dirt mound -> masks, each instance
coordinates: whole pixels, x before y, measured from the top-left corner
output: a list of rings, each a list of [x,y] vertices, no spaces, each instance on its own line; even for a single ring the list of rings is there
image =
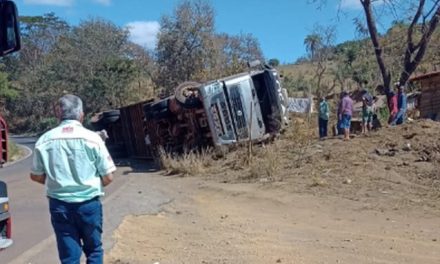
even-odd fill
[[[331,195],[364,202],[366,207],[375,209],[390,208],[396,209],[422,205],[437,210],[438,202],[440,198],[440,123],[427,120],[414,121],[400,126],[384,128],[365,136],[357,135],[349,142],[345,142],[338,138],[332,138],[322,141],[316,140],[314,127],[307,128],[307,123],[298,119],[282,137],[271,144],[253,147],[251,156],[247,147],[242,148],[211,164],[209,176],[223,182],[260,182],[270,187],[280,187],[298,193],[312,193],[318,195]]]

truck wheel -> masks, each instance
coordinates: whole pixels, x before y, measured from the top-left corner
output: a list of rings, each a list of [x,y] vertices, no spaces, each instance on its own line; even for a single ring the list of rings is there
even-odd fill
[[[102,123],[104,126],[107,125],[111,124],[119,120],[120,116],[120,110],[112,110],[104,112],[103,111],[102,118]]]
[[[197,82],[191,81],[187,82],[185,82],[176,87],[175,92],[175,97],[177,101],[187,108],[193,108],[200,107],[201,105],[201,101],[199,97],[199,90],[198,90],[201,86],[201,84]]]

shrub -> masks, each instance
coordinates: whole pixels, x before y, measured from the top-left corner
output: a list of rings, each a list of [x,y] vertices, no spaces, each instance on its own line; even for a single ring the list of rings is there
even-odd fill
[[[196,175],[207,172],[208,168],[212,164],[211,150],[207,149],[199,151],[193,151],[179,155],[174,155],[163,150],[163,148],[160,148],[159,155],[161,166],[164,170],[166,170],[168,175],[174,175],[179,174],[184,176],[187,175]]]

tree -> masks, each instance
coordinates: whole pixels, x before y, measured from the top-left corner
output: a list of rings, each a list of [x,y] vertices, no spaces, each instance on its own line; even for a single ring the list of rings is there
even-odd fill
[[[426,0],[419,0],[418,6],[415,13],[411,19],[411,23],[406,32],[406,47],[404,52],[403,69],[400,74],[399,83],[405,85],[411,75],[416,69],[425,54],[432,35],[438,24],[440,16],[440,1],[436,0],[434,3],[432,8],[425,12],[424,12]],[[372,0],[360,0],[365,14],[368,29],[375,52],[376,59],[382,76],[385,89],[390,89],[392,76],[390,71],[384,61],[383,54],[383,48],[380,42],[379,34],[377,29],[375,16],[373,12]],[[394,5],[393,1],[389,1],[390,5]],[[421,36],[416,36],[418,32]],[[429,23],[426,21],[430,19]]]
[[[49,56],[53,51],[58,41],[63,35],[68,34],[70,28],[66,22],[57,17],[52,13],[41,16],[29,17],[21,17],[22,43],[23,48],[20,52],[8,57],[4,59],[5,69],[9,76],[9,87],[17,92],[18,96],[10,97],[6,101],[6,106],[10,114],[16,117],[26,117],[27,123],[36,123],[46,116],[52,114],[48,109],[52,99],[49,95],[52,91],[50,85],[53,81],[46,72],[51,66]],[[19,118],[13,118],[14,121]]]
[[[7,108],[15,121],[23,120],[25,124],[11,124],[26,130],[44,128],[38,124],[43,123],[49,118],[53,116],[52,107],[58,98],[65,93],[73,93],[79,95],[85,102],[85,112],[89,114],[122,106],[145,98],[147,87],[141,85],[142,75],[146,75],[145,71],[141,71],[141,58],[144,54],[138,50],[134,51],[128,39],[128,31],[106,20],[100,19],[90,19],[82,22],[77,26],[71,27],[54,16],[44,17],[26,17],[23,24],[23,40],[26,44],[21,52],[7,58],[5,62],[10,81],[8,86],[17,91],[20,96],[10,97],[7,101]],[[136,79],[140,85],[132,85]]]
[[[335,28],[332,26],[325,27],[317,25],[314,29],[312,33],[306,36],[304,40],[304,45],[306,46],[306,50],[308,51],[310,60],[313,66],[314,76],[315,83],[316,93],[322,96],[327,94],[333,90],[335,86],[334,82],[332,86],[324,85],[322,83],[324,76],[328,70],[329,61],[333,52],[334,47],[335,32]],[[311,97],[312,90],[310,90],[309,92]]]
[[[304,44],[306,48],[306,50],[309,54],[309,58],[312,60],[314,60],[316,51],[321,48],[322,42],[321,36],[317,33],[314,33],[307,35],[305,39],[304,40]]]
[[[236,74],[247,69],[247,63],[256,60],[264,61],[264,57],[257,39],[251,34],[241,34],[237,36],[232,36],[224,33],[216,36],[216,43],[218,47],[216,63],[214,71],[216,77],[220,77],[222,76]]]
[[[143,98],[147,99],[155,96],[155,88],[152,82],[155,69],[154,61],[151,54],[144,48],[134,43],[129,43],[127,49],[127,55],[131,60],[133,64],[133,68],[135,76],[132,84],[131,85],[134,91],[137,91],[132,95],[136,96],[138,101]]]
[[[156,84],[164,89],[168,93],[180,83],[188,80],[201,81],[207,80],[210,70],[215,63],[215,58],[216,52],[214,40],[214,10],[207,2],[199,1],[192,2],[188,1],[184,1],[177,7],[172,16],[163,16],[161,20],[161,28],[158,35],[158,41],[156,53],[158,71],[155,80]]]
[[[359,19],[355,19],[355,24],[358,29],[363,32],[368,32],[379,70],[382,77],[383,84],[385,89],[390,89],[393,76],[393,64],[399,64],[400,72],[398,79],[400,84],[405,85],[422,61],[431,43],[432,36],[438,25],[440,17],[440,0],[432,0],[428,5],[426,0],[419,0],[414,6],[414,2],[409,2],[409,5],[405,5],[405,2],[394,0],[381,1],[371,0],[359,0],[365,15],[366,26],[364,27]],[[400,58],[400,61],[392,60],[389,63],[384,57],[384,46],[381,35],[378,30],[377,25],[380,22],[376,19],[379,17],[375,11],[374,3],[380,3],[392,14],[405,18],[407,14],[411,14],[408,18],[409,23],[408,27],[404,21],[396,21],[395,25],[405,27],[404,42],[398,41],[398,44],[403,44],[403,49],[400,54],[396,54],[395,58]],[[321,7],[327,0],[312,0],[312,2],[319,3]]]
[[[8,77],[7,73],[3,72],[0,71],[0,108],[4,114],[5,110],[5,104],[7,100],[15,99],[18,95],[18,93],[14,88],[9,85]]]
[[[52,66],[48,73],[56,82],[53,83],[58,94],[68,92],[77,94],[84,99],[86,112],[90,113],[102,111],[111,108],[116,108],[130,102],[131,95],[131,91],[127,88],[134,79],[135,75],[133,60],[129,55],[128,47],[129,43],[128,38],[128,31],[104,19],[90,19],[73,28],[71,32],[59,41],[55,50],[51,55]]]

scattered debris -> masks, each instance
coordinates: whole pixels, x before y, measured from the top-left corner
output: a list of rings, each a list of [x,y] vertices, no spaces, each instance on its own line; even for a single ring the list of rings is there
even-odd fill
[[[407,151],[407,152],[412,150],[411,144],[410,143],[406,143],[403,147],[402,149],[403,151]]]
[[[413,138],[417,135],[419,134],[417,133],[410,133],[412,134],[403,135],[403,137],[408,140],[409,140]]]
[[[397,150],[393,148],[389,149],[375,149],[376,154],[380,156],[395,156],[398,151],[399,150]]]
[[[348,178],[344,179],[343,183],[346,184],[351,184],[352,182],[352,180]]]

